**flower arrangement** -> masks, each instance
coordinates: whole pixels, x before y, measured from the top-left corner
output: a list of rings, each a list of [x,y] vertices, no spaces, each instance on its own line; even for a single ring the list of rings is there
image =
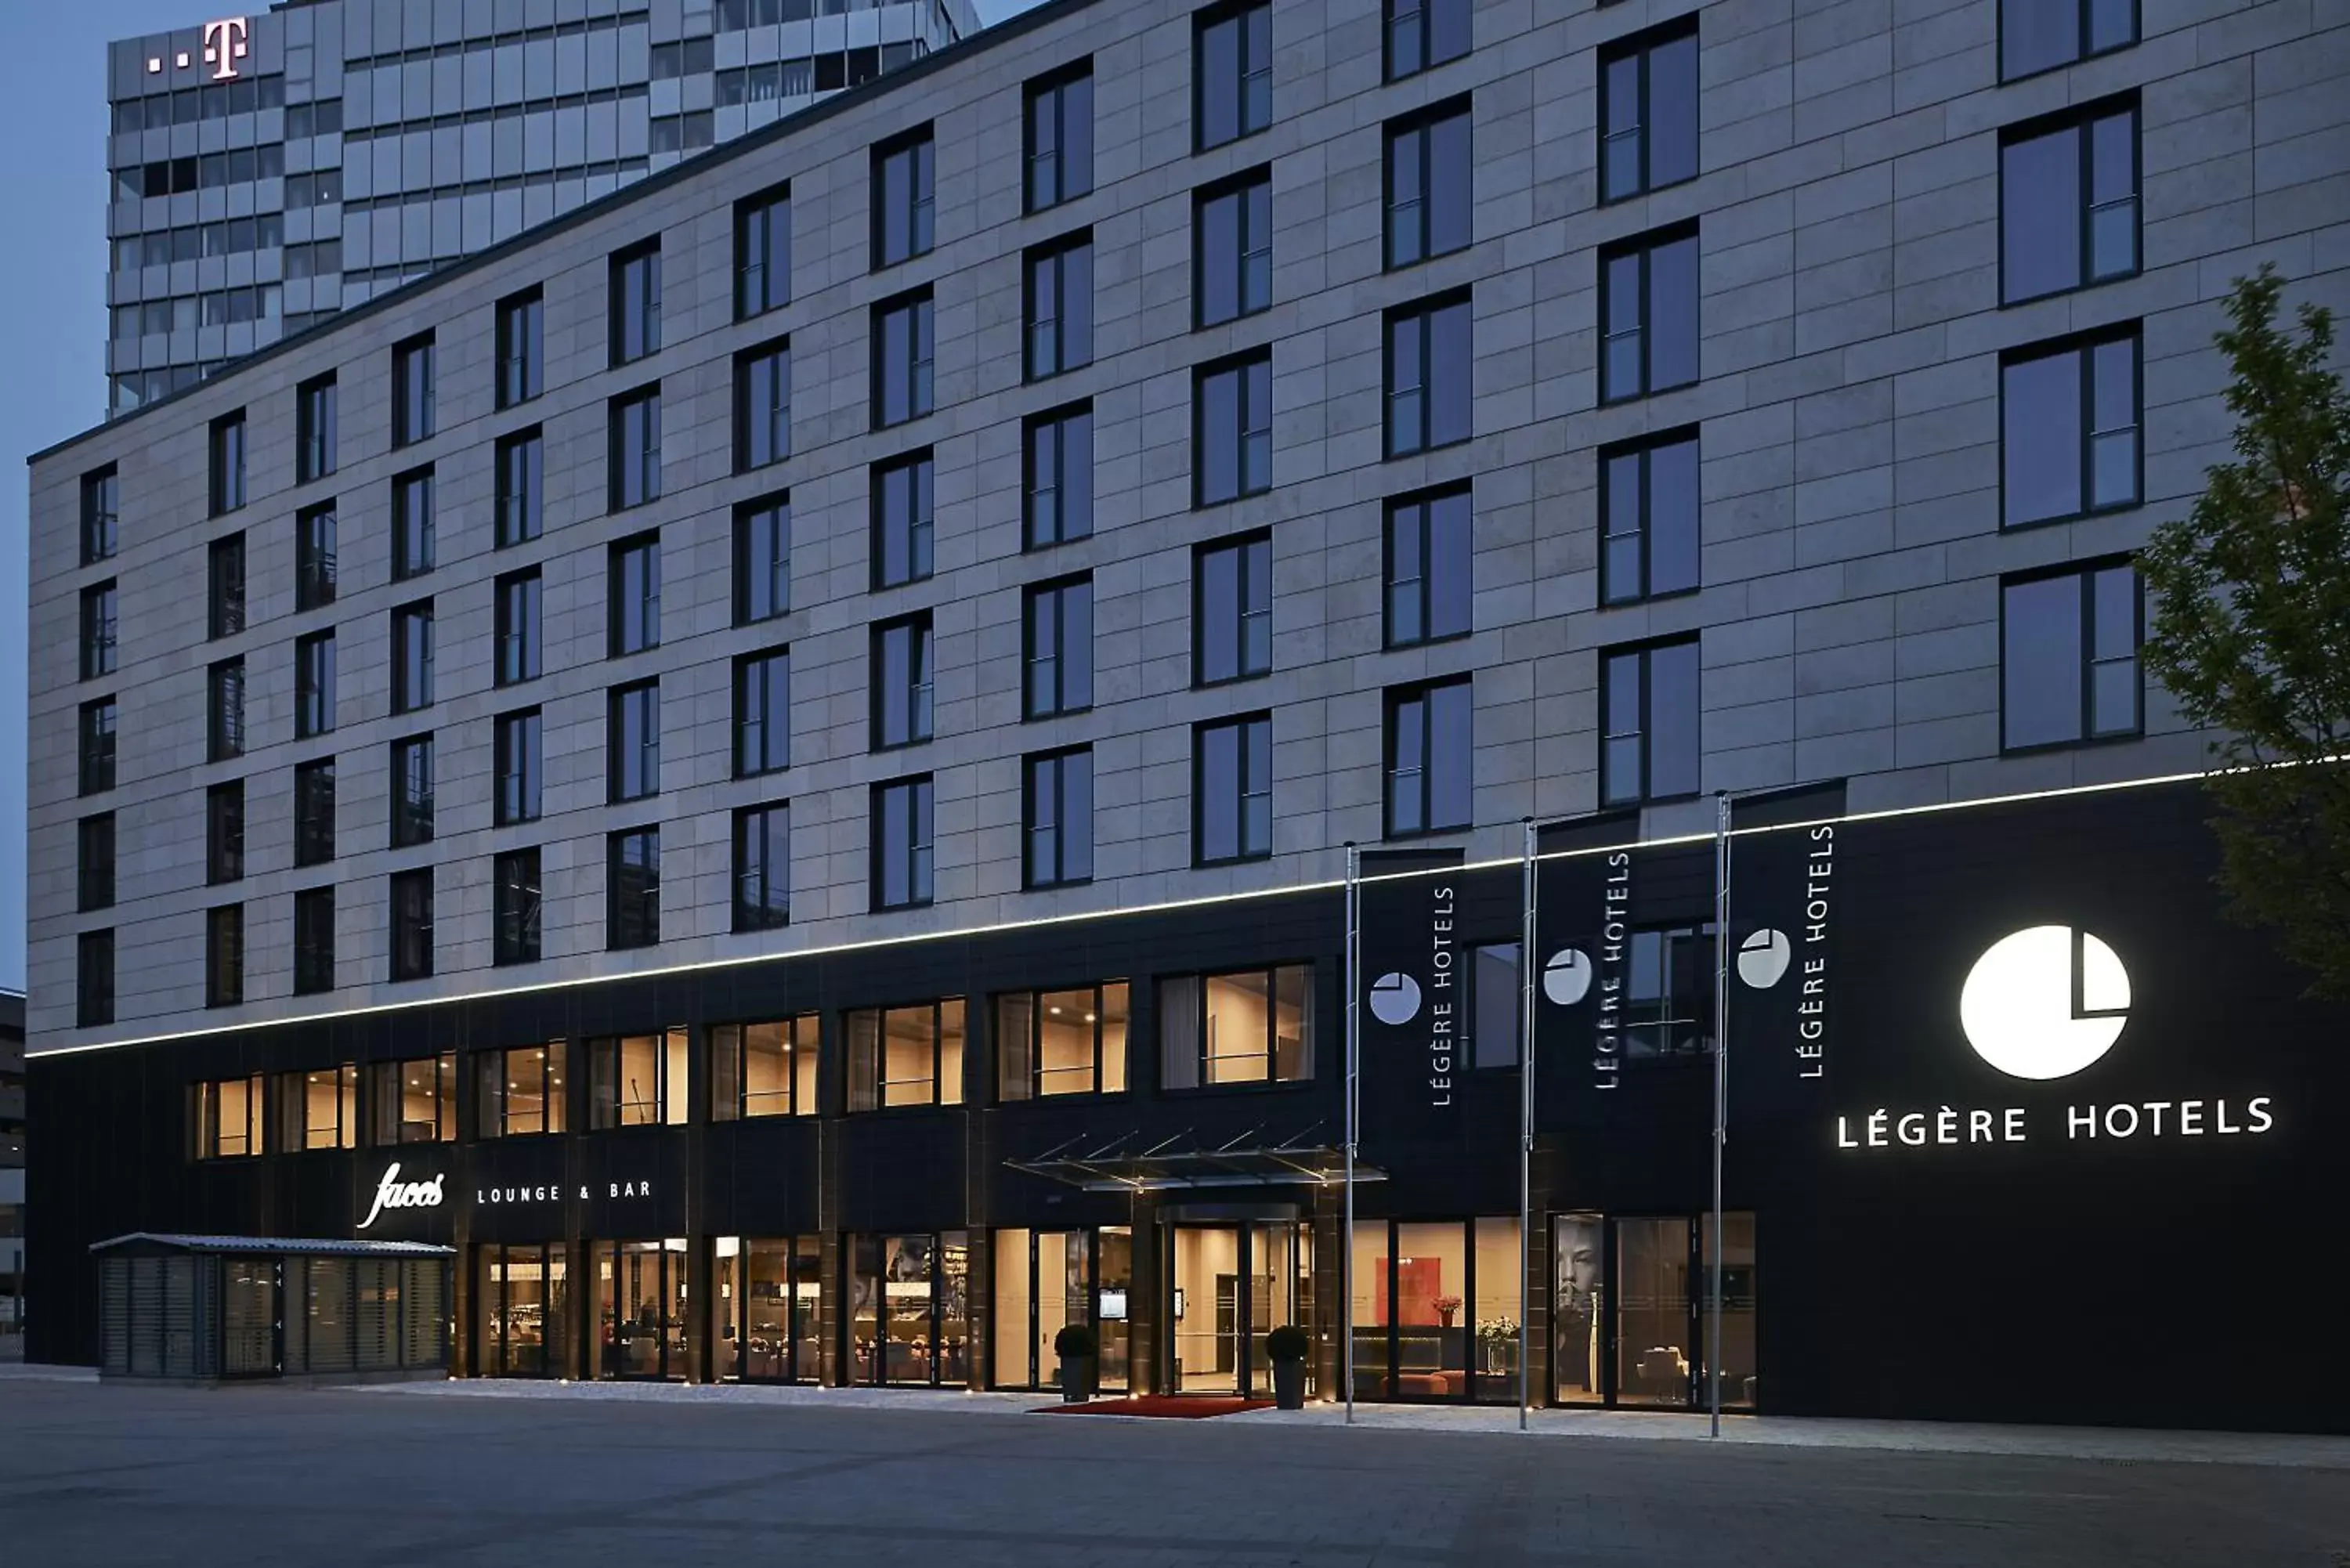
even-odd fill
[[[1477,1326],[1477,1335],[1481,1343],[1488,1345],[1514,1344],[1519,1336],[1520,1325],[1513,1320],[1504,1317],[1481,1321]]]
[[[1454,1318],[1462,1304],[1462,1299],[1455,1294],[1435,1297],[1430,1303],[1440,1317],[1442,1326],[1451,1327]]]

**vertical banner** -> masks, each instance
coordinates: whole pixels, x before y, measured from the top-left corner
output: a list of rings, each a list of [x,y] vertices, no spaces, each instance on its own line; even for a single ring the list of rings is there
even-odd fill
[[[1462,1122],[1461,1089],[1470,1065],[1469,949],[1458,935],[1459,878],[1461,851],[1455,849],[1359,851],[1361,881],[1357,882],[1360,1129],[1373,1145],[1434,1142],[1459,1136]]]
[[[1622,1088],[1630,994],[1635,857],[1630,845],[1551,855],[1538,862],[1535,875],[1537,911],[1535,1050],[1552,1094],[1578,1107],[1577,1120],[1605,1114],[1601,1107]]]
[[[1834,1043],[1838,852],[1850,825],[1822,822],[1734,831],[1731,842],[1731,940],[1733,953],[1730,1002],[1731,1036],[1740,1046],[1733,1064],[1742,1114],[1793,1115],[1816,1106],[1830,1076]]]

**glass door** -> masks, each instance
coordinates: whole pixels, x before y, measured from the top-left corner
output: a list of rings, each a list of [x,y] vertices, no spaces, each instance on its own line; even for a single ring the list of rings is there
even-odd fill
[[[671,1241],[649,1241],[598,1243],[597,1249],[600,1334],[598,1376],[615,1379],[682,1377],[687,1369],[685,1256],[681,1239]]]
[[[1628,1405],[1685,1407],[1690,1404],[1693,1367],[1698,1359],[1699,1323],[1692,1277],[1692,1226],[1686,1218],[1617,1220],[1617,1401]]]
[[[1604,1372],[1607,1324],[1605,1272],[1606,1220],[1597,1213],[1577,1212],[1556,1217],[1554,1232],[1554,1285],[1551,1305],[1554,1397],[1559,1404],[1597,1404],[1606,1401]]]
[[[1182,1393],[1239,1394],[1243,1387],[1243,1229],[1236,1226],[1179,1225],[1172,1228],[1171,1301],[1169,1307],[1173,1358],[1170,1390]]]
[[[1100,1355],[1097,1369],[1097,1385],[1100,1391],[1124,1393],[1130,1389],[1129,1296],[1132,1277],[1133,1246],[1130,1226],[1103,1227],[1097,1233],[1097,1324]]]
[[[1309,1228],[1302,1223],[1284,1221],[1255,1225],[1250,1232],[1248,1330],[1251,1355],[1249,1366],[1250,1392],[1261,1395],[1271,1392],[1271,1358],[1265,1349],[1265,1337],[1275,1326],[1295,1325],[1311,1331],[1312,1235]],[[1312,1388],[1313,1364],[1311,1356],[1306,1363],[1308,1391]]]

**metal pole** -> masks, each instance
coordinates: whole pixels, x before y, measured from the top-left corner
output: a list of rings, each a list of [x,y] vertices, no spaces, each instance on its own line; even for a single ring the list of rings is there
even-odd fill
[[[1345,957],[1346,1010],[1344,1233],[1340,1243],[1342,1312],[1342,1380],[1345,1391],[1345,1421],[1351,1425],[1354,1419],[1355,1390],[1352,1282],[1358,1120],[1358,1009],[1361,988],[1359,971],[1359,850],[1351,840],[1346,845],[1346,938]]]
[[[1531,1355],[1530,1310],[1532,1294],[1530,1259],[1534,1254],[1532,1244],[1531,1166],[1534,1125],[1534,994],[1538,958],[1536,945],[1536,830],[1532,817],[1523,822],[1521,964],[1521,1270],[1518,1380],[1520,1384],[1519,1428],[1522,1431],[1529,1429]]]
[[[1726,1136],[1731,930],[1731,798],[1727,792],[1717,793],[1716,847],[1716,935],[1714,1094],[1712,1144],[1712,1224],[1709,1264],[1711,1280],[1708,1332],[1710,1436],[1719,1438],[1721,1426],[1721,1326],[1723,1278],[1723,1178]]]

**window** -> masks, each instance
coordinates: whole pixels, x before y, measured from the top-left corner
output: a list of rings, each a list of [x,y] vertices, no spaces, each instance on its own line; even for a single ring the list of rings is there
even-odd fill
[[[118,592],[115,581],[109,580],[82,590],[80,600],[80,675],[84,680],[112,673],[118,665]],[[215,626],[219,617],[220,604],[216,596],[213,603]],[[242,612],[240,582],[239,615]],[[217,554],[213,564],[217,571]]]
[[[747,625],[780,617],[790,609],[791,511],[787,495],[764,499],[739,506],[734,513],[734,624]]]
[[[1035,889],[1090,881],[1093,870],[1093,774],[1091,747],[1077,747],[1027,757],[1024,762],[1024,887]]]
[[[1620,604],[1690,591],[1700,587],[1700,548],[1699,441],[1695,431],[1683,431],[1601,452],[1601,597],[1603,604]]]
[[[1472,361],[1471,301],[1464,294],[1388,313],[1387,370],[1388,392],[1387,455],[1394,458],[1466,441],[1471,432]]]
[[[931,614],[926,611],[872,628],[870,653],[871,690],[870,733],[872,749],[879,751],[927,741],[932,737],[934,663]]]
[[[733,929],[736,933],[775,929],[788,926],[790,914],[790,808],[786,803],[739,808],[733,815]]]
[[[90,1027],[109,1024],[114,1022],[115,1002],[114,932],[109,929],[80,932],[77,937],[76,1002],[77,1027]]]
[[[558,1040],[543,1045],[513,1047],[473,1053],[473,1061],[476,1082],[476,1136],[485,1139],[564,1132],[567,1127],[567,1096],[565,1087],[565,1043]],[[453,1101],[453,1081],[449,1087]]]
[[[926,906],[933,897],[933,781],[928,774],[873,785],[870,817],[874,832],[871,902],[875,910]]]
[[[78,735],[78,794],[86,795],[115,788],[117,774],[117,698],[108,697],[83,703],[79,711]]]
[[[534,426],[499,439],[495,448],[494,497],[497,547],[507,548],[539,537],[543,527],[544,443],[541,427]]]
[[[2126,561],[2004,581],[2002,587],[2002,749],[2012,751],[2136,735],[2142,731],[2142,688],[2138,655],[2143,635],[2142,597],[2137,570]]]
[[[2137,41],[2139,26],[2137,0],[2001,0],[2000,30],[2002,79],[2012,80],[2128,46]]]
[[[742,778],[781,770],[788,765],[790,737],[789,688],[791,659],[787,649],[739,657],[733,665],[734,740],[733,776]]]
[[[392,712],[404,713],[419,710],[433,702],[433,616],[432,601],[426,600],[394,609],[392,620]]]
[[[433,472],[428,467],[398,476],[393,481],[393,532],[391,576],[395,582],[431,573],[436,562],[436,544]]]
[[[933,141],[930,127],[925,126],[876,148],[873,154],[873,269],[879,270],[931,251],[933,242]]]
[[[2035,348],[2012,354],[2002,362],[2004,526],[2012,527],[2070,518],[2137,504],[2140,495],[2139,378],[2137,332],[2134,326],[2119,335],[2074,341],[2055,348]]]
[[[330,500],[299,511],[296,523],[296,610],[307,611],[333,604],[338,591],[338,521],[334,504]]]
[[[389,879],[390,939],[390,979],[398,981],[426,978],[432,973],[433,948],[433,888],[430,867],[394,874]]]
[[[243,780],[211,785],[206,792],[206,858],[208,885],[220,885],[242,879],[244,861],[244,789]]]
[[[330,373],[303,382],[296,388],[296,483],[307,483],[333,474],[338,466],[338,390],[336,377]]]
[[[368,1071],[372,1143],[382,1147],[419,1142],[453,1142],[457,1135],[457,1062],[453,1052],[434,1056],[373,1064]]]
[[[847,1108],[852,1113],[910,1106],[960,1105],[962,1100],[965,1031],[963,1001],[958,997],[911,1006],[852,1011],[846,1015]]]
[[[542,814],[543,725],[541,710],[536,707],[497,716],[494,728],[494,743],[497,791],[494,807],[494,824],[502,826],[539,820]]]
[[[206,1159],[256,1157],[263,1152],[264,1080],[260,1074],[202,1083],[193,1085],[194,1116],[194,1158]]]
[[[216,662],[208,670],[208,759],[214,763],[241,756],[244,749],[244,663],[241,658]]]
[[[1309,1081],[1314,1075],[1309,988],[1311,970],[1304,965],[1160,980],[1158,985],[1162,1087],[1172,1089],[1240,1083]]]
[[[1387,705],[1387,789],[1386,836],[1395,837],[1469,827],[1472,820],[1473,740],[1471,680],[1464,678],[1389,691]]]
[[[1699,125],[1698,34],[1694,16],[1626,39],[1603,51],[1600,60],[1600,175],[1602,202],[1613,202],[1693,179],[1698,172]]]
[[[1470,964],[1470,1026],[1472,1065],[1478,1068],[1512,1067],[1519,1063],[1523,1016],[1523,976],[1518,942],[1479,944],[1471,948]]]
[[[658,236],[612,255],[609,264],[609,312],[610,365],[618,368],[659,351],[662,343],[661,258]]]
[[[244,412],[241,410],[212,421],[210,428],[210,515],[217,516],[243,506],[246,499]]]
[[[1025,472],[1024,491],[1026,548],[1036,549],[1091,536],[1093,517],[1092,460],[1092,412],[1090,404],[1080,404],[1030,417],[1024,431]]]
[[[1601,797],[1603,805],[1615,805],[1693,795],[1699,792],[1700,764],[1700,647],[1695,639],[1603,651],[1601,704]]]
[[[114,815],[109,812],[80,819],[77,836],[78,912],[90,912],[112,907],[115,900],[116,869],[116,827]]]
[[[332,629],[305,635],[296,639],[295,649],[296,698],[295,735],[299,740],[330,732],[336,727],[337,669],[335,635]]]
[[[875,429],[889,427],[931,412],[933,406],[933,314],[931,294],[927,288],[873,306],[871,335],[874,359],[872,374],[872,421]]]
[[[612,400],[609,408],[609,510],[618,511],[651,502],[660,496],[662,485],[660,396],[657,385]]]
[[[1006,1103],[1062,1096],[1125,1092],[1129,1009],[1128,984],[1121,980],[1099,985],[1055,992],[1006,993],[995,998],[995,1039],[998,1099]]]
[[[660,643],[660,557],[658,534],[647,534],[619,541],[609,547],[608,574],[609,591],[608,654],[614,659],[656,649]]]
[[[1035,719],[1086,710],[1092,705],[1092,582],[1088,576],[1034,586],[1026,591],[1024,621],[1024,717]]]
[[[1259,713],[1200,724],[1194,730],[1194,863],[1204,865],[1269,857],[1272,847],[1272,740],[1270,713]]]
[[[543,672],[542,639],[542,575],[537,567],[504,575],[496,580],[494,596],[495,685],[503,687],[537,679]]]
[[[1193,685],[1205,686],[1265,674],[1271,670],[1272,603],[1271,535],[1260,533],[1201,546],[1194,555]]]
[[[735,311],[737,320],[749,318],[788,304],[791,296],[791,204],[788,185],[760,193],[735,205]]]
[[[338,1067],[276,1074],[276,1096],[279,1122],[276,1148],[281,1152],[357,1147],[359,1128],[358,1069],[355,1064],[345,1064]]]
[[[243,1001],[244,957],[244,927],[242,905],[228,905],[206,910],[206,973],[205,1006],[209,1008],[236,1005]]]
[[[391,745],[390,847],[400,848],[430,842],[434,834],[434,743],[430,733],[396,740]]]
[[[926,448],[908,457],[873,467],[871,484],[873,516],[873,586],[877,590],[930,577],[933,568],[933,458]]]
[[[2002,283],[2003,302],[2012,304],[2132,275],[2138,271],[2137,111],[2134,99],[2118,105],[2109,102],[2004,131],[2002,140]]]
[[[330,885],[297,891],[294,897],[294,961],[293,991],[295,995],[312,995],[332,991],[335,986],[335,888]]]
[[[1386,0],[1387,73],[1388,80],[1398,80],[1469,53],[1472,44],[1472,0]]]
[[[1263,311],[1272,304],[1273,240],[1270,168],[1253,170],[1196,192],[1194,202],[1194,325],[1203,327]]]
[[[1194,483],[1196,505],[1211,505],[1270,489],[1272,483],[1272,357],[1269,349],[1199,369],[1195,373]]]
[[[1633,1059],[1699,1056],[1713,1050],[1713,926],[1706,924],[1635,929],[1630,934],[1625,1006],[1625,1053]]]
[[[1601,400],[1618,401],[1693,383],[1699,379],[1698,299],[1698,240],[1694,230],[1679,230],[1646,236],[1602,253],[1600,318],[1603,325]]]
[[[612,690],[608,700],[608,804],[619,804],[657,794],[660,785],[660,707],[658,680],[648,680]]]
[[[1472,503],[1471,491],[1464,487],[1392,500],[1388,514],[1386,636],[1388,647],[1399,648],[1467,636],[1472,628]]]
[[[296,765],[294,773],[294,856],[296,867],[328,863],[335,858],[337,821],[335,761],[330,757]]]
[[[85,566],[113,558],[118,549],[119,482],[117,470],[110,465],[84,476],[80,482],[81,558]]]
[[[1195,14],[1194,82],[1193,110],[1196,149],[1201,151],[1267,129],[1272,118],[1272,7],[1269,0],[1249,0],[1215,5]]]
[[[734,462],[737,472],[765,466],[785,459],[791,452],[790,354],[788,340],[780,340],[737,355],[734,364]]]
[[[436,430],[435,348],[433,337],[428,333],[397,345],[393,350],[392,445],[397,449],[426,439]]]
[[[1090,230],[1026,252],[1026,376],[1033,381],[1088,365],[1092,358],[1093,248]]]
[[[496,407],[502,410],[538,397],[544,389],[544,306],[542,291],[535,286],[499,301],[495,312]]]
[[[504,965],[536,962],[542,955],[541,854],[536,846],[502,852],[494,857],[494,964]]]
[[[1392,269],[1468,247],[1472,242],[1473,168],[1471,108],[1464,98],[1390,124],[1387,133],[1386,265]]]
[[[1025,124],[1026,211],[1041,212],[1092,191],[1093,138],[1093,81],[1089,61],[1028,83],[1026,90]]]
[[[640,1126],[680,1125],[687,1121],[689,1037],[684,1028],[672,1027],[660,1033],[590,1040],[591,1126],[597,1129]]]
[[[708,1031],[712,1084],[711,1116],[714,1122],[775,1116],[813,1116],[817,1114],[817,1066],[820,1046],[818,1017],[809,1014],[774,1022],[714,1024]]]

